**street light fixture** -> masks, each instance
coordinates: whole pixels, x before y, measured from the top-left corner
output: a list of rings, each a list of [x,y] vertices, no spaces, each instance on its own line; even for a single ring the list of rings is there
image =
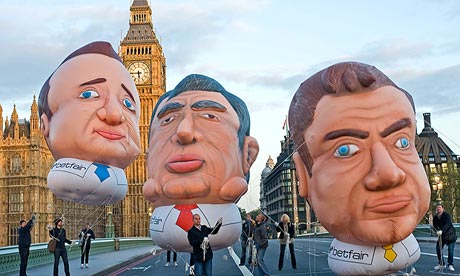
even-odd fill
[[[435,174],[433,178],[434,179],[434,183],[432,183],[432,186],[433,190],[437,192],[437,196],[436,200],[439,204],[440,203],[442,202],[441,196],[441,192],[443,188],[443,183],[439,174]]]

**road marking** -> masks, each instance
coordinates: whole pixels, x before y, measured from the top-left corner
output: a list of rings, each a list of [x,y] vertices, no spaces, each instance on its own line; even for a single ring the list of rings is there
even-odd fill
[[[116,271],[110,274],[110,276],[116,276],[124,272],[125,271],[130,270],[130,268],[134,267],[139,264],[148,260],[149,259],[154,257],[154,255],[149,255],[133,263],[123,267]]]
[[[253,276],[253,275],[250,271],[245,265],[241,266],[239,266],[240,259],[236,254],[234,251],[232,246],[227,247],[228,250],[230,255],[233,259],[235,263],[240,270],[242,272],[243,276]]]
[[[144,272],[152,267],[150,266],[152,265],[150,265],[146,267],[140,266],[142,267],[132,267],[127,270],[143,270]]]

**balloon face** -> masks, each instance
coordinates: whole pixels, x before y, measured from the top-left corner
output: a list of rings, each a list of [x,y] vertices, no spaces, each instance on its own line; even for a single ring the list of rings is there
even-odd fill
[[[238,135],[239,122],[237,114],[224,96],[218,92],[200,91],[187,91],[160,103],[151,123],[149,148],[147,157],[148,171],[148,179],[143,188],[145,198],[158,206],[180,203],[184,204],[191,203],[233,203],[247,191],[247,183],[244,177],[257,154],[249,156],[253,159],[247,162],[248,150],[240,149]],[[253,147],[258,144],[253,137],[246,136],[244,142],[244,148]]]
[[[135,159],[140,152],[139,120],[140,116],[140,100],[132,78],[109,43],[98,41],[83,46],[69,55],[44,84],[40,92],[38,104],[40,117],[40,127],[50,150],[56,161],[48,175],[48,186],[60,199],[91,205],[112,204],[122,199],[127,191],[127,181],[123,170]]]
[[[118,60],[101,54],[84,54],[69,59],[58,68],[49,81],[48,104],[52,114],[50,119],[45,113],[41,117],[42,129],[51,152],[56,159],[69,157],[96,162],[121,168],[126,168],[136,157],[140,151],[140,140],[138,123],[140,114],[140,100],[134,83],[128,72]]]
[[[310,177],[304,164],[297,154],[294,158],[300,179],[300,192],[308,198],[320,222],[334,237],[343,242],[361,245],[387,245],[400,241],[409,236],[418,222],[422,219],[429,207],[430,191],[428,181],[415,147],[415,117],[411,106],[405,95],[393,86],[385,86],[369,92],[348,94],[338,96],[326,95],[318,102],[313,121],[303,135],[313,161]]]
[[[247,177],[250,167],[257,157],[258,151],[258,143],[254,138],[249,136],[249,115],[246,105],[240,99],[226,91],[218,82],[206,76],[193,74],[186,77],[172,90],[163,95],[158,102],[151,120],[147,158],[148,179],[143,186],[144,197],[155,205],[155,209],[152,215],[150,227],[151,235],[156,244],[166,249],[181,251],[191,251],[191,246],[186,235],[193,223],[192,213],[200,214],[203,224],[213,227],[219,218],[223,220],[222,227],[216,235],[211,235],[210,240],[213,250],[229,246],[237,240],[241,231],[241,218],[235,203],[248,189]]]

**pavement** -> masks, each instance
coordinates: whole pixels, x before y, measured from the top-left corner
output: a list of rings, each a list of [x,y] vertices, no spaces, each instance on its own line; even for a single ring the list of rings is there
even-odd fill
[[[105,253],[93,254],[90,251],[89,260],[89,267],[81,269],[80,266],[80,258],[69,259],[70,273],[73,276],[107,275],[108,275],[124,266],[139,260],[154,253],[159,253],[162,249],[156,246],[151,245],[151,246],[136,247],[136,248],[121,249],[118,251],[114,251]],[[28,275],[38,276],[45,275],[53,275],[53,261],[50,264],[33,267],[28,267],[27,272]],[[59,268],[59,275],[65,275],[62,259],[60,259]],[[6,274],[0,274],[0,275],[11,276],[18,276],[19,271]]]
[[[89,263],[89,268],[80,269],[80,258],[69,259],[70,272],[72,276],[89,276],[93,275],[100,276],[104,276],[109,275],[123,267],[140,260],[152,254],[159,254],[163,249],[153,245],[145,246],[133,248],[121,249],[118,251],[113,251],[105,253],[91,254],[90,252]],[[53,271],[53,261],[50,264],[33,267],[29,267],[26,274],[35,276],[48,275],[52,275]],[[437,242],[437,237],[420,237],[416,239],[422,242]],[[59,275],[65,275],[63,262],[61,258],[59,265]],[[1,276],[18,276],[18,271],[12,273],[4,274],[0,273]],[[243,275],[247,275],[244,272]]]

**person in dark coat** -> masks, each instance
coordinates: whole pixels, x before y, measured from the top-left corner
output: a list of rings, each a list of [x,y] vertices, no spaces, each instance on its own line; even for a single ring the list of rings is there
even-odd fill
[[[266,251],[268,247],[268,234],[266,222],[266,216],[260,212],[256,217],[256,225],[254,231],[254,242],[257,249],[257,262],[259,274],[261,276],[270,276],[268,269],[264,261],[264,256]]]
[[[29,254],[30,250],[31,240],[30,230],[31,231],[35,223],[35,214],[33,214],[31,219],[26,223],[25,219],[20,221],[20,226],[18,230],[19,237],[18,244],[20,259],[21,263],[20,264],[20,276],[27,276],[26,272]]]
[[[55,227],[49,231],[50,237],[57,240],[56,248],[54,252],[54,257],[53,276],[59,276],[58,268],[59,270],[59,259],[62,258],[64,265],[64,269],[66,276],[70,276],[69,264],[68,260],[67,251],[64,243],[72,244],[72,242],[66,238],[66,232],[63,227],[63,222],[61,218],[55,218],[54,223]]]
[[[436,245],[436,251],[438,259],[438,265],[435,266],[435,270],[439,270],[443,268],[445,264],[443,257],[441,253],[441,250],[446,244],[448,249],[448,265],[447,267],[449,271],[455,271],[453,266],[454,252],[455,243],[457,238],[455,230],[452,223],[451,216],[446,212],[445,212],[442,204],[438,204],[436,207],[436,214],[433,218],[433,225],[437,232],[439,239]]]
[[[246,258],[246,253],[248,246],[249,248],[249,256],[248,261],[249,265],[251,263],[252,255],[253,233],[255,222],[252,218],[250,213],[246,214],[246,220],[243,222],[242,227],[242,232],[240,238],[241,242],[242,254],[240,260],[240,266],[243,266],[245,262]]]
[[[95,235],[93,231],[90,227],[89,223],[87,223],[85,228],[81,230],[80,235],[79,233],[79,238],[81,250],[81,269],[82,269],[86,266],[87,269],[88,267],[89,259],[89,255],[91,244],[91,240],[95,240]]]
[[[213,254],[211,246],[209,243],[209,235],[217,234],[219,230],[222,225],[222,219],[219,219],[215,227],[211,228],[205,225],[201,225],[201,218],[199,214],[193,214],[193,225],[188,232],[188,240],[190,244],[193,248],[194,266],[194,270],[195,276],[200,276],[204,275],[208,276],[212,276],[212,262]]]
[[[276,231],[280,233],[278,238],[280,243],[280,251],[278,268],[280,271],[283,267],[284,255],[287,243],[289,246],[289,248],[291,259],[292,268],[297,269],[296,263],[296,259],[294,249],[294,241],[295,233],[294,224],[290,222],[290,217],[286,214],[281,215],[281,221],[277,224]]]

